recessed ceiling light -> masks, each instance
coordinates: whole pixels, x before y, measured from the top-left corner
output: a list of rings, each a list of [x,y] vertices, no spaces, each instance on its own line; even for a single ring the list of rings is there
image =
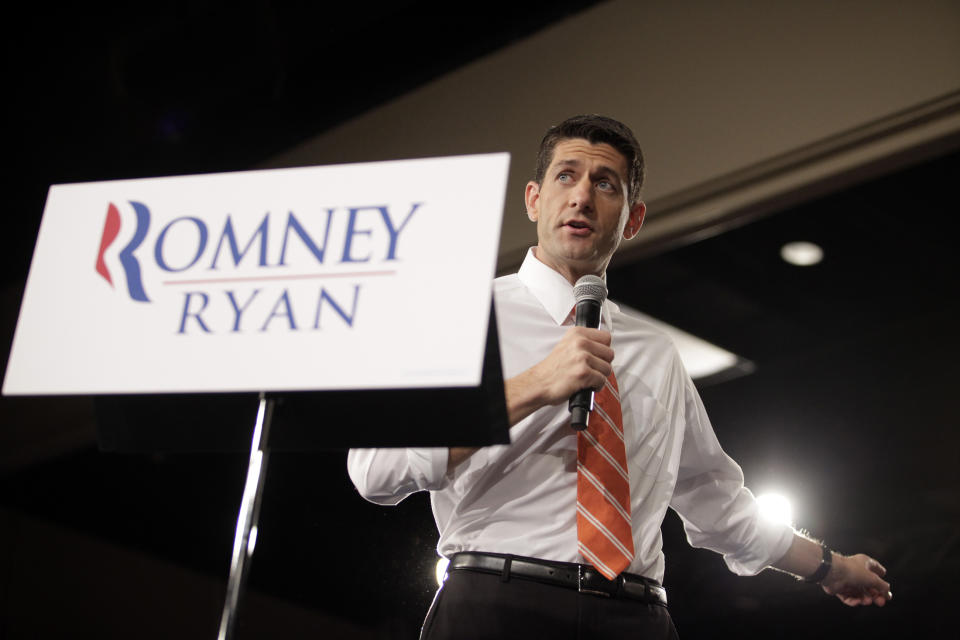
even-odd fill
[[[823,257],[823,250],[817,245],[809,242],[801,241],[786,243],[781,249],[780,253],[783,260],[793,265],[800,266],[809,266],[814,265],[822,261]]]

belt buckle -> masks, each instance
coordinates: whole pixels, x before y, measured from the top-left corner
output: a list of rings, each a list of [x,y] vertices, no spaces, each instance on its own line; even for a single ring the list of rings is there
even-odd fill
[[[607,597],[612,597],[618,592],[620,576],[612,581],[606,580],[603,576],[591,568],[584,565],[578,565],[578,592]],[[594,580],[590,580],[586,573],[589,571]],[[602,588],[607,585],[609,585],[608,591]],[[599,577],[602,583],[595,579]]]

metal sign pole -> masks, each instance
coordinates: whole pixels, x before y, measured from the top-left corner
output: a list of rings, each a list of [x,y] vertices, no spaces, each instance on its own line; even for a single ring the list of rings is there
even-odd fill
[[[267,442],[274,404],[274,400],[261,392],[259,398],[259,407],[252,442],[247,475],[238,518],[226,595],[217,640],[233,639],[239,604],[257,537],[257,525],[268,455]]]

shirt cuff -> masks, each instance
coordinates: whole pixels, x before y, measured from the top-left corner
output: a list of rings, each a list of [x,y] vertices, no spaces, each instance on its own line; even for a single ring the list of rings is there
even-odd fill
[[[740,553],[724,555],[724,560],[730,570],[739,575],[755,575],[771,565],[785,555],[793,541],[794,531],[789,525],[760,521],[758,525],[759,529],[757,538],[754,543]]]

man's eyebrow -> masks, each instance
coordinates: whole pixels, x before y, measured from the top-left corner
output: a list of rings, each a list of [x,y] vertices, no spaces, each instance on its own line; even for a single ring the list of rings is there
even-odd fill
[[[599,175],[614,178],[619,185],[625,182],[616,169],[607,165],[600,165],[591,173],[595,176]],[[569,159],[560,159],[555,162],[554,169],[573,168],[580,168],[584,163],[578,159],[573,158]]]
[[[575,159],[563,159],[556,162],[556,166],[568,166],[579,167],[582,163],[582,161]]]
[[[606,174],[615,178],[619,181],[623,181],[618,171],[613,168],[606,165],[601,165],[593,172],[596,174],[602,175]]]

